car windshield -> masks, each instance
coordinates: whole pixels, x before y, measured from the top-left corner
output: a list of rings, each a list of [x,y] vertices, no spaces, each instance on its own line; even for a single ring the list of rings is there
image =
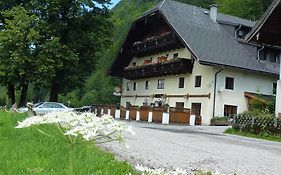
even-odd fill
[[[34,107],[38,107],[40,105],[44,103],[42,102],[38,102],[40,103],[36,103],[35,102]]]

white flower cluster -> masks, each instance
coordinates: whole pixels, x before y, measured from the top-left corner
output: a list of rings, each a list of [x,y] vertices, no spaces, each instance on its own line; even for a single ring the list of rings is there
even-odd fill
[[[142,174],[143,175],[187,175],[188,173],[187,171],[179,168],[175,169],[177,170],[172,171],[168,171],[162,168],[157,169],[153,169],[140,165],[136,165],[135,168],[136,170],[141,172]]]
[[[117,141],[122,142],[124,139],[124,133],[127,132],[131,134],[134,134],[131,127],[122,122],[114,120],[112,116],[106,115],[101,116],[103,117],[98,117],[92,113],[85,113],[79,114],[72,112],[54,112],[41,116],[34,116],[27,118],[18,124],[17,128],[24,128],[29,127],[34,125],[51,124],[57,124],[58,128],[61,129],[66,136],[71,136],[77,138],[71,141],[81,141],[83,138],[87,141],[94,141],[94,143],[102,143],[112,141]]]

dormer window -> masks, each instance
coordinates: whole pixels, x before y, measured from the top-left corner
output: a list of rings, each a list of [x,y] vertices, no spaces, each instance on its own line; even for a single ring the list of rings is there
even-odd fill
[[[265,49],[258,48],[259,60],[273,63],[280,63],[280,51],[268,48],[263,48]]]
[[[136,66],[136,62],[133,62],[132,65],[134,68]]]

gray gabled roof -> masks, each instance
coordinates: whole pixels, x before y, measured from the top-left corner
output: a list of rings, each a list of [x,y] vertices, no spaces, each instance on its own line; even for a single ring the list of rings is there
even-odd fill
[[[260,63],[257,59],[257,54],[249,51],[257,48],[246,44],[233,37],[235,36],[226,31],[220,23],[221,22],[225,22],[231,24],[243,25],[249,27],[254,27],[255,22],[227,15],[221,14],[218,15],[218,22],[212,21],[207,13],[209,10],[193,6],[170,0],[165,0],[158,4],[154,10],[154,11],[159,10],[185,43],[188,48],[189,48],[202,64],[221,65],[267,73],[279,75],[279,65],[272,63]]]

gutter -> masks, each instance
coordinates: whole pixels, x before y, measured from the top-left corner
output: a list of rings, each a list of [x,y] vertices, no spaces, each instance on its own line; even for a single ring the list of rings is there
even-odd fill
[[[260,62],[261,61],[260,58],[260,53],[265,47],[266,46],[262,46],[262,48],[258,50],[258,61]]]
[[[213,107],[213,113],[212,117],[215,117],[215,113],[216,103],[216,99],[217,85],[217,77],[219,73],[223,71],[224,68],[223,65],[219,71],[215,73],[214,88],[214,92]]]
[[[240,26],[235,30],[235,38],[237,38],[237,33],[240,28],[241,30],[242,25],[238,25]]]

